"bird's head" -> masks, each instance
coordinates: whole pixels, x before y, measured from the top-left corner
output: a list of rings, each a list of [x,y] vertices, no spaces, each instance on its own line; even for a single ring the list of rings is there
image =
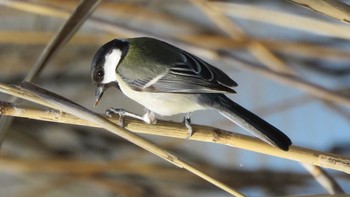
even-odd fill
[[[102,96],[104,92],[108,87],[117,85],[116,76],[116,71],[117,67],[123,59],[128,52],[129,44],[128,42],[124,40],[114,39],[100,47],[96,53],[93,59],[91,67],[91,77],[93,82],[96,86],[96,90],[95,93],[96,97],[96,101],[95,106],[97,105]]]

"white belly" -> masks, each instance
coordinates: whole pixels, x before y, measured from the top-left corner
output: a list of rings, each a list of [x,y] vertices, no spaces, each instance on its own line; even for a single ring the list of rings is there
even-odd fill
[[[204,109],[204,107],[197,104],[196,100],[193,95],[187,94],[163,93],[152,93],[135,91],[130,88],[118,75],[117,77],[120,89],[124,94],[135,101],[139,103],[148,109],[160,115],[169,116],[181,113],[193,112],[194,111]]]

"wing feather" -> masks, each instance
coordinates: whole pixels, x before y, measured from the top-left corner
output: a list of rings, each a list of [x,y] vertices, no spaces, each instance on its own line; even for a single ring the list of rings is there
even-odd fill
[[[237,83],[235,82],[223,72],[199,58],[187,52],[182,51],[182,61],[176,62],[169,68],[168,73],[161,78],[144,91],[170,92],[175,93],[236,93],[231,87],[237,86]]]
[[[130,40],[131,43],[130,48],[137,44],[137,50],[132,51],[137,58],[138,64],[141,64],[145,66],[133,66],[134,62],[130,62],[126,61],[127,57],[123,62],[124,66],[119,66],[118,72],[121,76],[134,90],[148,92],[154,92],[189,93],[236,93],[232,88],[238,84],[221,70],[213,66],[196,56],[167,43],[151,38],[142,38],[142,40],[135,38]],[[152,46],[152,48],[147,47]]]

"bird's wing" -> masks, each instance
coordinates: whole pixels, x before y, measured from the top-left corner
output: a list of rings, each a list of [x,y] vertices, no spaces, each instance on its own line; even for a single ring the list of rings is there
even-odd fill
[[[222,71],[199,58],[185,51],[182,51],[181,56],[182,56],[181,61],[175,63],[170,67],[168,72],[165,76],[161,78],[155,83],[151,86],[156,90],[161,92],[194,93],[235,93],[235,91],[231,88],[237,86],[237,83]]]
[[[206,62],[196,56],[165,42],[150,38],[134,38],[128,40],[130,43],[128,55],[133,56],[133,61],[126,57],[123,62],[124,66],[120,65],[117,71],[126,83],[135,90],[139,91],[150,92],[179,93],[236,93],[232,88],[238,84],[222,71]]]
[[[162,73],[157,73],[157,76],[148,75],[147,79],[141,74],[143,77],[131,80],[127,76],[123,77],[125,80],[134,90],[146,92],[180,93],[189,93],[193,94],[198,93],[236,93],[232,88],[238,84],[222,71],[199,58],[183,50],[179,50],[180,54],[179,58],[175,61],[166,66]]]

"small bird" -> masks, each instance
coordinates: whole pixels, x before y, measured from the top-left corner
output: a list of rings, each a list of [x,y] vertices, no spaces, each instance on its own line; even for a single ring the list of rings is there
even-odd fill
[[[127,116],[142,120],[146,123],[151,124],[156,123],[156,114],[163,116],[168,116],[185,113],[184,122],[188,130],[188,137],[191,137],[193,131],[190,118],[192,112],[198,110],[211,109],[216,111],[225,117],[266,142],[287,152],[292,143],[290,139],[282,132],[270,124],[259,117],[228,98],[223,94],[230,93],[236,93],[232,88],[238,84],[222,71],[194,55],[163,41],[147,37],[136,37],[138,38],[116,39],[112,40],[100,47],[93,58],[91,69],[91,77],[96,86],[96,106],[101,98],[105,90],[109,87],[115,87],[128,97],[142,105],[148,110],[143,116],[120,109],[109,108],[106,112],[107,115],[119,114],[120,117]]]

